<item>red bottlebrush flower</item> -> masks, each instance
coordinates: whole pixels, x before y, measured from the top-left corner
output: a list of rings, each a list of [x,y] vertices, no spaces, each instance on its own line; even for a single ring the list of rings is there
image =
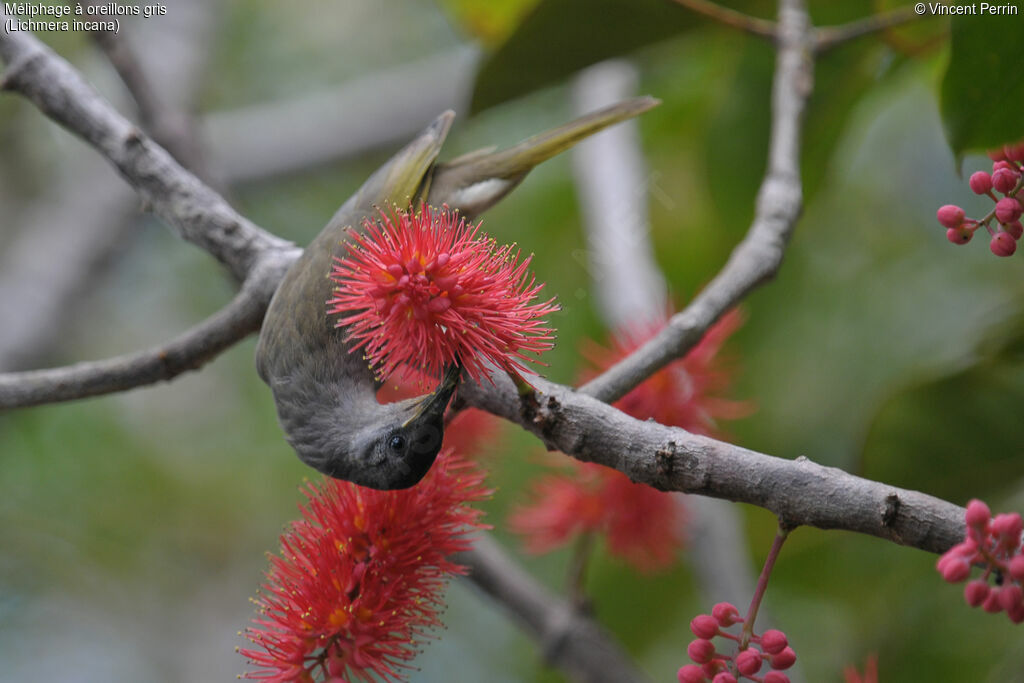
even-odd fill
[[[381,214],[377,221],[365,220],[362,232],[353,232],[348,255],[336,261],[331,277],[338,285],[328,305],[330,314],[338,315],[337,327],[347,327],[353,351],[360,348],[380,375],[391,376],[397,369],[404,376],[416,369],[434,377],[446,366],[459,360],[472,379],[486,378],[488,362],[515,375],[526,369],[523,363],[553,346],[553,332],[542,318],[558,309],[553,300],[535,302],[542,287],[528,271],[530,256],[519,263],[520,252],[512,245],[500,246],[453,211],[422,206],[419,212],[396,210]]]
[[[599,465],[574,462],[571,473],[548,475],[534,483],[532,502],[513,511],[509,518],[509,528],[525,537],[524,542],[526,551],[539,554],[558,548],[582,533],[600,533],[606,536],[610,553],[625,560],[640,571],[651,572],[666,568],[674,561],[677,551],[684,543],[685,510],[672,495],[632,482],[623,473]]]
[[[261,596],[255,601],[261,611],[246,634],[255,647],[239,650],[258,670],[245,674],[245,678],[279,682],[324,680],[329,681],[404,680],[403,672],[428,629],[439,624],[438,614],[448,576],[466,571],[448,559],[451,554],[470,548],[469,532],[484,526],[478,521],[481,513],[467,504],[489,496],[479,469],[446,452],[418,486],[406,490],[378,491],[327,478],[306,488],[307,504],[301,508],[301,517],[281,538],[281,555],[273,556]]]
[[[864,669],[864,673],[860,674],[855,667],[851,666],[846,667],[843,672],[845,683],[878,683],[877,654],[872,654],[867,657]]]
[[[642,571],[655,571],[669,566],[684,543],[685,510],[676,496],[630,481],[626,475],[604,466],[568,461],[572,472],[544,477],[533,486],[532,502],[515,510],[510,518],[511,528],[524,536],[527,552],[544,553],[563,545],[580,533],[600,533],[606,535],[610,552]],[[741,322],[740,314],[731,312],[709,330],[704,339],[683,359],[670,364],[637,387],[614,405],[638,419],[652,418],[664,424],[678,426],[698,433],[715,434],[716,418],[735,418],[750,412],[747,404],[723,399],[713,395],[729,387],[729,374],[716,363],[719,348]],[[608,367],[633,350],[655,333],[660,325],[632,335],[618,335],[614,350],[592,349],[586,354],[598,367]]]
[[[702,340],[682,359],[674,361],[647,379],[614,404],[617,408],[638,419],[652,419],[664,425],[681,427],[689,431],[710,436],[721,436],[717,429],[717,419],[735,419],[749,415],[753,407],[748,403],[721,398],[721,393],[729,389],[731,378],[730,368],[721,362],[719,352],[724,343],[742,324],[742,315],[734,308],[709,329]],[[637,349],[663,327],[666,321],[661,321],[641,330],[619,333],[614,337],[612,350],[594,346],[584,350],[584,356],[600,370],[605,370]],[[597,374],[596,370],[585,373],[584,379],[589,379]]]

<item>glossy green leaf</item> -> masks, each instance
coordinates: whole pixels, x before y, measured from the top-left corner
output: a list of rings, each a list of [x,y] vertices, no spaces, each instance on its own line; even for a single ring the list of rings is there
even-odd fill
[[[504,44],[485,61],[478,74],[472,104],[473,111],[479,111],[553,83],[584,67],[610,57],[622,55],[643,46],[669,37],[703,23],[703,19],[665,0],[542,0]]]
[[[955,154],[959,157],[969,150],[983,150],[1018,140],[1024,135],[1024,119],[1021,108],[1024,103],[1024,72],[1021,68],[1021,47],[1024,43],[1024,20],[1018,16],[982,16],[956,16],[951,23],[951,40],[950,61],[942,84],[941,107],[948,140]]]
[[[460,28],[486,46],[495,46],[507,39],[518,26],[526,14],[537,5],[540,0],[490,0],[483,2],[476,0],[439,0],[439,4]]]
[[[991,334],[988,344],[1000,347],[969,367],[919,383],[893,396],[881,406],[869,430],[864,449],[863,474],[870,478],[917,489],[954,501],[962,502],[972,497],[988,497],[1002,492],[1024,475],[1024,422],[1020,418],[1020,408],[1024,403],[1024,318],[1018,318],[1015,324]]]

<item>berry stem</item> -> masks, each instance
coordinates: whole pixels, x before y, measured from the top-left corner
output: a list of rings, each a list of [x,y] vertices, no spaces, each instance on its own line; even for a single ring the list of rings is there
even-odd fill
[[[784,542],[788,536],[790,530],[780,523],[777,533],[767,556],[756,586],[741,633],[740,643],[738,651],[743,651],[748,647],[753,634],[754,623],[762,600],[766,590],[769,578]]]
[[[996,213],[996,209],[994,208],[978,221],[979,224],[984,226],[990,234],[994,236],[995,232],[989,225]],[[1017,183],[1011,191],[1005,195],[1008,197],[1015,197],[1017,193],[1024,189],[1024,174],[1022,174]],[[992,198],[994,200],[998,201],[991,191],[989,194]]]
[[[579,535],[573,549],[567,578],[569,597],[572,605],[578,609],[585,608],[588,602],[585,587],[585,581],[586,573],[594,547],[595,535],[591,530]]]

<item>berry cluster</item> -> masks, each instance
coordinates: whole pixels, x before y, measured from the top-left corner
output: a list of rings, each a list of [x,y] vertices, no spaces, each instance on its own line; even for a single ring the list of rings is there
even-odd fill
[[[978,228],[984,226],[991,236],[989,247],[994,255],[1004,257],[1013,255],[1024,230],[1020,220],[1024,209],[1024,181],[1021,164],[1024,159],[1024,142],[988,152],[994,163],[992,173],[977,171],[970,176],[969,185],[974,193],[987,196],[995,202],[995,207],[981,219],[966,218],[965,212],[961,207],[950,204],[940,207],[937,212],[937,219],[947,230],[947,239],[955,244],[965,244],[969,242]],[[1005,196],[999,198],[996,192]],[[994,220],[997,227],[991,226]]]
[[[973,565],[984,566],[983,577],[967,582],[964,592],[966,602],[973,607],[981,606],[987,613],[1005,612],[1013,623],[1024,623],[1024,554],[1021,547],[1021,541],[1024,522],[1018,513],[1003,513],[992,517],[988,506],[980,500],[971,500],[966,507],[967,536],[965,540],[949,549],[937,562],[937,569],[949,583],[958,583],[967,580]],[[990,577],[995,585],[989,585]]]
[[[678,672],[678,683],[737,683],[738,677],[762,683],[789,683],[789,677],[781,671],[792,666],[796,660],[796,655],[782,631],[771,629],[760,635],[742,633],[738,635],[722,630],[745,621],[732,603],[723,602],[715,605],[711,614],[699,614],[690,623],[691,630],[697,637],[687,648],[688,655],[694,663],[683,666]],[[718,652],[712,639],[717,636],[736,642],[738,651],[734,656]],[[766,661],[772,670],[761,676],[757,675]]]

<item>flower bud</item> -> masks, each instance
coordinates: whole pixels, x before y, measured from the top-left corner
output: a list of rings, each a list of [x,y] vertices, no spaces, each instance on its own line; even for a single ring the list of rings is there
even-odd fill
[[[999,222],[1004,224],[1013,222],[1019,219],[1024,211],[1020,203],[1017,199],[1009,197],[1005,197],[996,202],[995,215]]]
[[[993,236],[990,242],[990,251],[997,256],[1004,257],[1012,256],[1016,249],[1016,242],[1010,233],[1001,231]]]
[[[948,228],[954,228],[959,226],[963,223],[965,216],[964,210],[958,206],[946,204],[939,208],[937,212],[937,219],[942,225]]]
[[[978,607],[988,598],[990,591],[990,586],[984,579],[977,579],[967,583],[964,592],[965,601],[972,607]]]
[[[969,181],[969,185],[972,191],[979,195],[983,195],[991,191],[993,187],[992,178],[990,174],[984,171],[977,171],[970,176]]]

